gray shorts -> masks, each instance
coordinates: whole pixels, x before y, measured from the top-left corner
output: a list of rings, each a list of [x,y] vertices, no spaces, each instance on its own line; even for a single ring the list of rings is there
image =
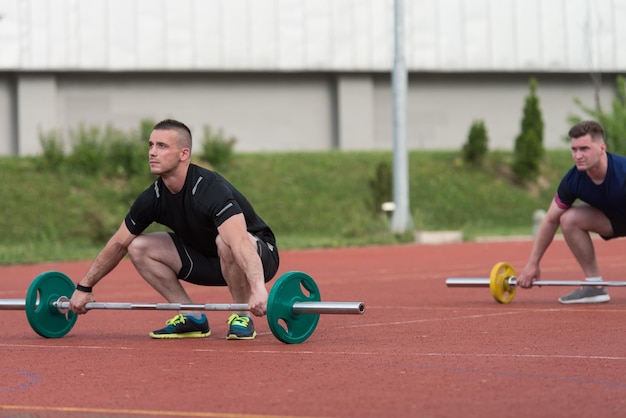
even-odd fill
[[[177,236],[173,233],[169,233],[176,247],[182,263],[182,267],[177,276],[179,280],[183,280],[190,283],[206,286],[226,286],[227,284],[222,273],[219,257],[208,257],[198,251],[184,242]],[[257,238],[257,252],[261,259],[263,265],[265,282],[270,281],[275,275],[279,266],[278,248]]]

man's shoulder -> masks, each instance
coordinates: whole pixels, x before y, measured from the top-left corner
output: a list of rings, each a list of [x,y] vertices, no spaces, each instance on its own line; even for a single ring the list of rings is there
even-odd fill
[[[187,177],[187,181],[190,186],[196,188],[200,186],[207,187],[213,184],[218,180],[222,178],[218,173],[207,168],[193,164],[190,164]]]
[[[611,153],[607,152],[607,156],[609,160],[616,164],[622,165],[626,165],[626,156],[619,154]]]
[[[205,176],[203,177],[213,176],[217,173],[207,168],[206,168],[193,163],[189,165],[188,174],[193,177],[194,176]]]
[[[156,198],[160,197],[161,191],[164,186],[162,181],[160,177],[154,179],[152,183],[144,189],[143,193],[140,193],[137,199],[143,199],[156,197]]]
[[[608,153],[607,152],[607,156],[609,164],[609,171],[615,175],[619,177],[626,177],[626,156],[618,154]]]

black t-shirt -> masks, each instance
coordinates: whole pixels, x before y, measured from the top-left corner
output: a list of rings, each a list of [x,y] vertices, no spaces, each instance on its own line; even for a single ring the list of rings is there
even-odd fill
[[[275,237],[268,225],[257,215],[249,201],[221,175],[210,170],[191,164],[182,190],[174,195],[167,188],[160,177],[148,188],[138,196],[125,219],[126,226],[132,234],[139,235],[153,222],[167,226],[186,243],[210,257],[217,257],[216,238],[218,234],[217,227],[233,215],[243,213],[247,226],[247,230],[264,241],[276,246]]]

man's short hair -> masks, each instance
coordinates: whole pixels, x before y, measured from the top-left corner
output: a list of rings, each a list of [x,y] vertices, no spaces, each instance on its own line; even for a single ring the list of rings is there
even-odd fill
[[[604,137],[605,133],[603,128],[598,122],[590,120],[579,122],[570,129],[568,134],[570,138],[579,138],[588,134],[591,136],[592,140],[598,141],[604,141]]]
[[[153,130],[175,130],[178,134],[178,139],[180,147],[185,147],[191,150],[192,144],[192,135],[190,129],[183,123],[179,121],[172,119],[166,119],[157,123],[153,128]]]

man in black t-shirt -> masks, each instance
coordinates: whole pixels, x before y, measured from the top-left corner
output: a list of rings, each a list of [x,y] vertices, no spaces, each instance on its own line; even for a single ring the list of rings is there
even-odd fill
[[[78,314],[86,314],[85,304],[94,301],[92,287],[115,267],[127,253],[142,277],[171,303],[193,303],[178,280],[208,286],[228,286],[234,303],[248,304],[249,312],[257,316],[266,315],[268,294],[265,283],[273,278],[278,269],[279,259],[274,233],[256,213],[248,200],[224,178],[216,172],[191,164],[191,133],[188,127],[179,121],[168,119],[155,125],[149,139],[149,160],[151,173],[159,176],[154,183],[138,196],[121,225],[92,263],[84,277],[80,280],[70,302],[72,311]],[[149,333],[152,338],[178,338],[205,337],[211,334],[208,321],[204,313],[185,311],[166,321],[166,327]],[[229,319],[228,339],[253,339],[256,335],[253,323],[247,311],[233,313]],[[142,233],[153,221],[171,228],[171,232]]]

